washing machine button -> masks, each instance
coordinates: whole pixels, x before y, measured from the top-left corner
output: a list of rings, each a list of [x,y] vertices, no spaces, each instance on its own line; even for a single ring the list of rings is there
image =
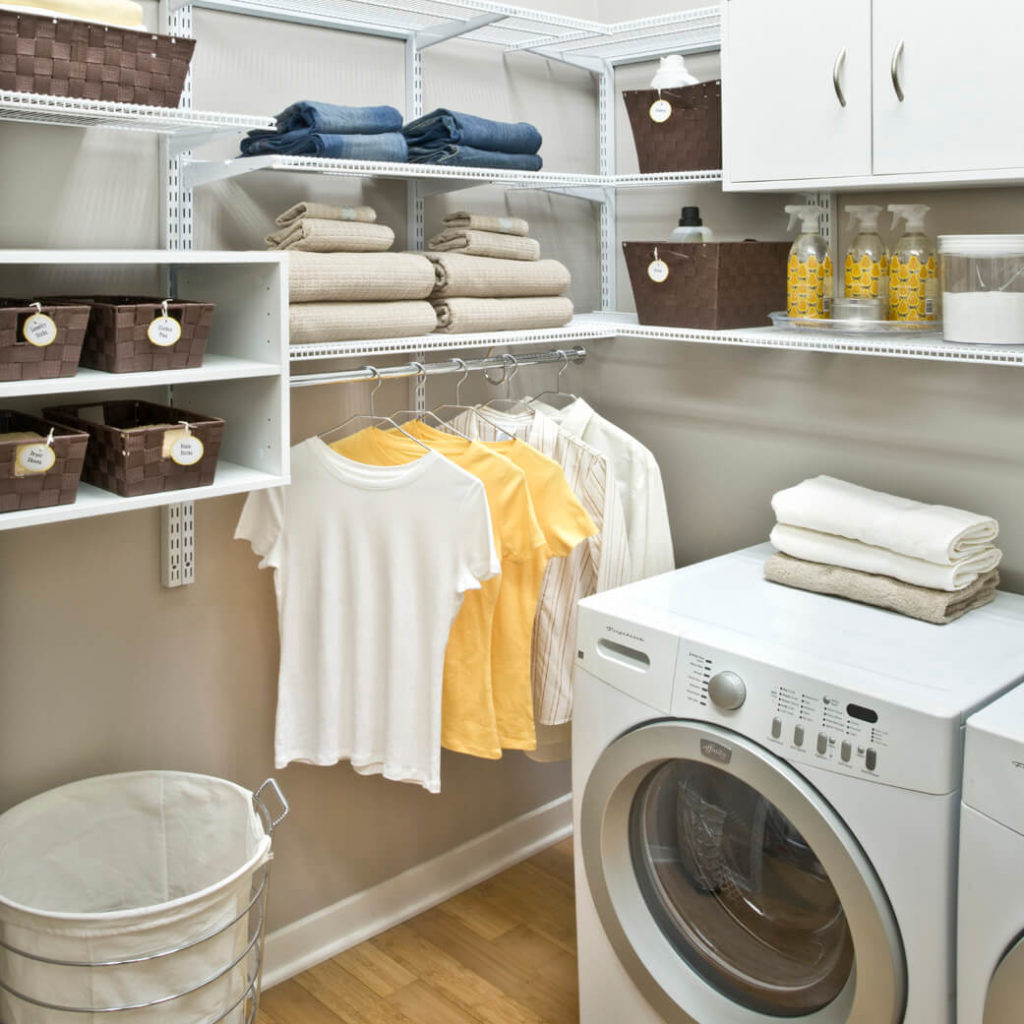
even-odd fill
[[[746,687],[741,677],[731,671],[723,671],[712,677],[708,684],[708,693],[712,704],[723,710],[734,710],[742,706],[746,698]]]
[[[852,744],[848,741],[843,741],[841,745],[841,751],[840,749],[841,759],[845,762],[849,762],[852,756]]]
[[[818,754],[823,755],[827,754],[828,744],[828,736],[824,733],[819,733],[817,737],[816,749]]]
[[[868,748],[865,755],[865,767],[870,771],[874,771],[877,763],[877,751],[873,748]]]
[[[796,746],[802,746],[805,738],[805,731],[803,726],[799,725],[794,727],[793,741]]]
[[[780,717],[774,717],[771,726],[771,734],[772,738],[777,739],[781,738],[782,728],[782,721]]]

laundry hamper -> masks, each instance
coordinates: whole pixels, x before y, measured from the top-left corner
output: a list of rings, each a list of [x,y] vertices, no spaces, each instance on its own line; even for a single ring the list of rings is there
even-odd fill
[[[195,774],[151,771],[98,777],[66,785],[29,800],[0,815],[0,1022],[13,1024],[252,1024],[258,1011],[266,901],[272,830],[287,812],[287,805],[273,779],[253,793],[225,780]],[[275,820],[261,798],[268,786],[274,790],[284,810]]]

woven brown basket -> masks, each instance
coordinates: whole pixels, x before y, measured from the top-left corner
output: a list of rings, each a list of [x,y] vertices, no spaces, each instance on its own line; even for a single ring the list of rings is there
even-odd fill
[[[716,170],[722,168],[721,82],[717,80],[677,89],[623,91],[623,96],[629,115],[641,174],[692,170]],[[671,104],[672,115],[660,124],[650,117],[651,106],[659,98]]]
[[[623,246],[639,318],[642,324],[716,330],[767,325],[769,312],[786,307],[786,266],[791,242],[746,242],[732,243],[694,243],[624,242]],[[656,255],[668,268],[668,277],[657,284],[647,272]]]
[[[0,299],[0,382],[6,382],[74,376],[78,368],[80,355],[89,318],[89,307],[84,305],[55,305],[41,304],[41,309],[28,305],[22,300]],[[56,340],[41,348],[28,342],[22,332],[26,319],[39,311],[53,319],[57,328]]]
[[[196,40],[153,34],[136,30],[53,17],[4,11],[0,13],[0,89],[165,107],[178,107]]]
[[[85,481],[103,489],[128,497],[210,485],[213,481],[225,423],[223,419],[137,400],[105,401],[95,406],[79,405],[45,409],[43,415],[59,423],[88,432],[90,439],[83,475]],[[164,454],[164,437],[169,430],[181,431],[180,421],[188,421],[191,432],[203,442],[204,453],[199,462],[191,466],[181,466]]]
[[[25,440],[4,440],[0,436],[0,513],[39,508],[74,503],[90,436],[86,433],[45,421],[16,411],[0,410],[0,435],[31,432],[46,438],[50,430],[54,431],[52,446],[55,458],[54,466],[48,471],[20,476],[16,474],[16,458],[19,447],[32,442]]]
[[[81,358],[81,365],[113,373],[189,368],[202,366],[215,306],[209,303],[174,301],[167,302],[167,314],[180,322],[182,337],[171,347],[161,347],[150,341],[147,332],[153,320],[162,315],[162,300],[149,297],[101,296],[81,301],[90,303],[91,313]]]

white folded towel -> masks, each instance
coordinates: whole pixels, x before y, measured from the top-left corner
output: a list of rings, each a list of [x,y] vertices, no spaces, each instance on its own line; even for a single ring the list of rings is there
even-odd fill
[[[991,547],[998,534],[998,525],[993,518],[941,505],[930,505],[876,491],[827,476],[818,476],[775,494],[771,502],[778,522],[855,540],[914,558],[940,564],[953,565],[962,559]]]
[[[778,523],[770,534],[770,541],[779,550],[795,558],[891,577],[919,586],[952,592],[967,588],[981,575],[997,567],[1002,557],[1001,550],[990,547],[950,564],[939,564],[834,535]]]

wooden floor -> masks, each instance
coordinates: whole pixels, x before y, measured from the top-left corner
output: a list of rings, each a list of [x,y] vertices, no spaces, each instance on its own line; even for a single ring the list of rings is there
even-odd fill
[[[259,1024],[555,1024],[578,1024],[572,848],[570,839],[557,845],[429,911],[263,993]]]

